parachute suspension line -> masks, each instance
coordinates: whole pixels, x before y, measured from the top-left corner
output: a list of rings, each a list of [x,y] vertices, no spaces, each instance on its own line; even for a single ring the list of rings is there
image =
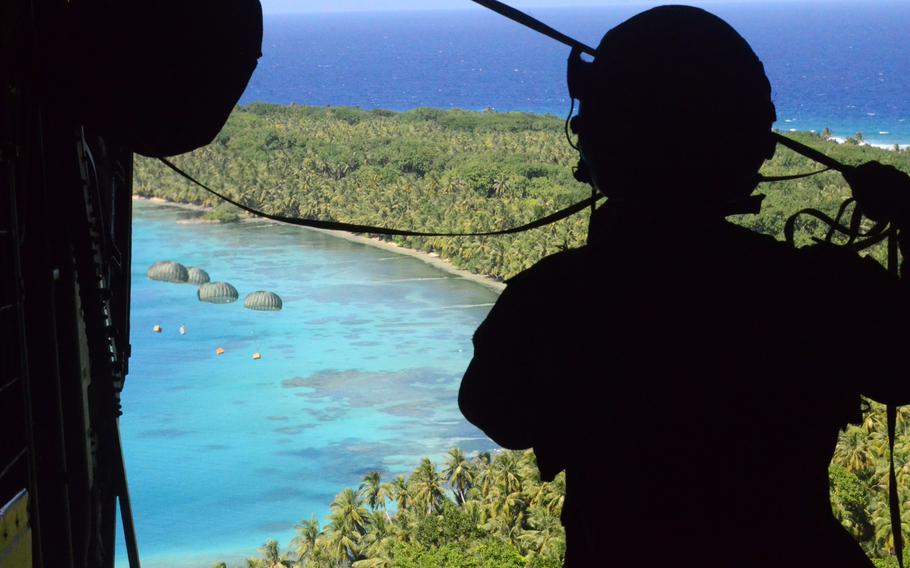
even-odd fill
[[[551,224],[575,214],[590,206],[592,206],[604,196],[592,194],[592,197],[578,202],[556,212],[520,226],[497,230],[481,232],[426,232],[321,220],[306,219],[270,214],[242,204],[214,190],[201,182],[165,158],[159,156],[158,160],[176,173],[192,183],[222,200],[227,202],[253,215],[279,222],[299,226],[330,230],[337,230],[355,233],[368,233],[382,235],[411,236],[440,236],[449,237],[472,236],[491,236],[513,234],[519,233]]]
[[[590,203],[590,210],[589,214],[588,227],[586,239],[586,244],[590,244],[595,212],[596,210],[595,205],[597,198],[597,192],[596,188],[592,185]]]
[[[496,0],[471,0],[474,2],[507,18],[572,48],[577,49],[592,56],[596,56],[596,50],[585,44],[560,32],[523,12]]]
[[[591,197],[578,202],[554,213],[523,225],[497,230],[477,232],[428,232],[340,222],[306,219],[270,214],[242,204],[212,189],[195,178],[166,158],[160,156],[158,160],[180,176],[213,195],[255,216],[293,225],[329,230],[399,236],[436,236],[449,237],[472,236],[491,236],[515,234],[542,227],[566,218],[590,206],[592,216],[597,202],[604,197],[592,187]],[[780,176],[759,176],[759,183],[783,181],[808,177],[831,170],[843,171],[847,167],[821,153],[773,132],[779,142],[783,140],[787,141],[784,145],[799,153],[827,165],[823,169],[811,172]],[[789,218],[785,230],[788,242],[792,244],[795,219],[800,215],[809,215],[817,218],[839,232],[850,235],[852,231],[816,209],[803,209]],[[887,234],[882,233],[883,226],[877,224],[866,236],[858,233],[854,235],[870,237],[860,243],[853,243],[854,237],[850,238],[850,249],[861,250],[887,238]],[[565,125],[566,139],[574,149],[578,149],[569,136],[569,122],[574,111],[575,99],[573,98]],[[841,214],[848,203],[853,200],[848,200],[842,207]]]
[[[826,172],[831,170],[830,166],[815,171],[796,174],[773,176],[767,176],[759,175],[759,183],[785,181],[799,179],[809,177]]]
[[[901,524],[900,506],[894,461],[894,449],[896,430],[897,407],[889,403],[886,408],[888,433],[889,457],[889,508],[894,544],[894,550],[899,568],[904,568],[903,557],[903,551],[904,543]],[[888,231],[888,254],[887,261],[889,273],[899,278],[898,251],[898,228],[892,224]]]
[[[783,135],[777,132],[772,131],[772,137],[780,144],[799,154],[809,158],[831,169],[842,173],[846,170],[851,169],[851,166],[845,165],[821,152]]]
[[[828,229],[824,238],[812,237],[816,243],[824,243],[843,247],[856,252],[864,250],[889,238],[891,233],[886,222],[879,222],[864,232],[861,227],[862,215],[860,210],[854,206],[851,212],[849,224],[844,224],[843,219],[849,207],[855,204],[855,198],[849,198],[842,203],[835,218],[832,218],[822,211],[812,208],[806,208],[798,211],[789,217],[785,224],[784,231],[785,239],[790,245],[795,246],[795,234],[796,224],[800,217],[805,215],[816,219],[827,225]],[[834,243],[834,237],[838,234],[846,236],[848,240],[843,244]]]
[[[830,170],[834,170],[842,173],[851,167],[845,165],[815,149],[796,141],[777,132],[772,131],[771,134],[777,143],[799,154],[825,166],[825,168],[816,171],[797,174],[778,176],[759,176],[759,183],[766,182],[784,181],[804,178],[819,174]]]
[[[576,102],[574,97],[570,97],[571,101],[570,108],[565,121],[564,126],[564,130],[567,141],[570,146],[578,152],[578,147],[573,141],[570,135],[570,122],[572,118],[575,108],[575,102]]]

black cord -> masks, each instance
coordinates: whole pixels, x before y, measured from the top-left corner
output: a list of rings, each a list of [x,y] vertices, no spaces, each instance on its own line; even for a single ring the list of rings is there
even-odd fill
[[[425,232],[331,221],[304,219],[270,214],[244,205],[212,189],[196,179],[165,158],[161,157],[157,159],[175,172],[194,184],[219,198],[253,215],[288,224],[313,228],[343,231],[357,233],[369,233],[383,235],[410,236],[442,236],[449,237],[472,236],[490,236],[514,234],[545,226],[566,218],[594,204],[598,200],[604,196],[596,195],[578,202],[554,213],[523,225],[497,230],[481,232]]]
[[[810,172],[795,174],[776,176],[767,176],[759,175],[759,183],[785,181],[799,179],[812,176],[823,173],[832,169],[829,167],[824,167],[826,168]]]
[[[575,97],[570,97],[571,101],[571,105],[564,124],[564,129],[566,138],[569,145],[578,152],[578,147],[571,138],[570,133],[570,122],[572,118],[574,112],[575,106]]]
[[[158,160],[180,176],[215,196],[253,215],[292,225],[329,230],[337,230],[356,233],[368,233],[380,235],[405,236],[434,236],[453,237],[476,236],[493,236],[515,234],[542,227],[559,221],[579,212],[589,206],[593,214],[595,203],[604,197],[593,190],[591,197],[578,202],[554,213],[522,225],[499,230],[476,232],[442,232],[410,230],[323,220],[307,219],[270,214],[242,204],[218,192],[201,182],[166,158],[159,157]],[[821,170],[785,176],[759,176],[759,182],[771,182],[803,178],[827,171],[832,168],[825,168]],[[574,99],[572,99],[572,106],[566,122],[566,128],[574,110]],[[815,210],[804,210],[793,216],[803,213],[809,213]],[[573,148],[578,148],[569,140]],[[565,135],[569,138],[567,130]]]

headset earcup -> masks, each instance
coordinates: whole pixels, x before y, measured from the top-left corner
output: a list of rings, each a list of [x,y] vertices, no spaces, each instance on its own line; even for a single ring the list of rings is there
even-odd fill
[[[572,133],[578,135],[581,128],[581,119],[580,115],[576,115],[570,119],[569,123],[569,127]]]
[[[579,159],[578,165],[576,167],[573,173],[574,178],[581,183],[588,184],[592,184],[592,179],[588,168],[583,159]]]

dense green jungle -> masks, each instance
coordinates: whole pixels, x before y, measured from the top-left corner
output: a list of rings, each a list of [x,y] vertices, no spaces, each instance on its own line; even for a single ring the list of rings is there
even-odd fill
[[[576,182],[571,174],[578,155],[566,141],[562,118],[527,114],[417,108],[408,112],[254,104],[237,109],[212,145],[173,159],[182,169],[243,204],[274,214],[430,231],[467,232],[489,230],[526,223],[589,196],[589,188]],[[268,541],[247,567],[303,566],[308,567],[559,567],[565,546],[559,515],[564,494],[564,478],[542,483],[530,452],[498,452],[470,457],[453,448],[441,469],[425,458],[412,473],[384,483],[374,471],[360,485],[337,494],[325,525],[313,517],[298,524],[296,537],[283,552],[276,541]],[[895,566],[888,505],[888,446],[883,407],[871,404],[862,424],[849,426],[841,437],[830,472],[833,512],[879,567]],[[399,245],[436,253],[461,268],[504,280],[557,250],[583,245],[587,229],[587,212],[546,227],[509,237],[393,238]],[[767,195],[760,214],[732,218],[746,227],[783,238],[786,219],[802,208],[814,208],[833,216],[851,191],[838,173],[828,172],[816,176],[760,186],[759,191]],[[186,182],[157,161],[136,157],[134,191],[138,195],[214,207],[211,218],[236,221],[239,211]],[[823,133],[787,133],[843,162],[856,164],[873,159],[910,171],[910,151],[885,150],[863,145],[860,133],[839,144]],[[910,498],[910,414],[900,413],[894,454],[901,499]],[[782,147],[761,171],[766,175],[786,175],[819,169],[818,165]],[[658,160],[675,145],[697,143],[711,133],[654,133],[653,146],[640,148]],[[795,243],[804,245],[825,234],[826,226],[807,215],[795,223]],[[886,256],[882,245],[868,252],[881,261]],[[910,532],[905,513],[903,531]]]

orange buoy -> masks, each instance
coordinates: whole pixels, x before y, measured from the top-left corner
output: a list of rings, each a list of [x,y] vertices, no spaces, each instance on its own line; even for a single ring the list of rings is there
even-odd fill
[[[222,347],[218,347],[215,351],[216,355],[222,355],[225,351]]]
[[[159,325],[154,325],[153,327],[153,331],[157,333],[161,333],[162,331],[162,327]]]
[[[259,352],[255,352],[252,356],[252,359],[257,360],[261,359],[261,355]]]

